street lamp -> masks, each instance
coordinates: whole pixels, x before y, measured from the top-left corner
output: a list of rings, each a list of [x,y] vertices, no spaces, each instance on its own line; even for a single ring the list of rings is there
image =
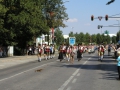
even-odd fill
[[[119,41],[120,39],[120,26],[119,27]],[[115,20],[118,21],[118,24],[119,26],[120,24],[119,20]]]

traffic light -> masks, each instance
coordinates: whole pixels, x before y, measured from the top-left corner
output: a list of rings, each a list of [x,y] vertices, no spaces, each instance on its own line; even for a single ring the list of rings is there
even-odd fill
[[[100,29],[100,25],[98,25],[98,29]]]
[[[94,20],[94,16],[92,14],[91,19],[92,22]]]
[[[106,22],[108,19],[108,15],[106,15],[105,18]]]
[[[98,29],[102,28],[103,26],[102,25],[98,25]]]

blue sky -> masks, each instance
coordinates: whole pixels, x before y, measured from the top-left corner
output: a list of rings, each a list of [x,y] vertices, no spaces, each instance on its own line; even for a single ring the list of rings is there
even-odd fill
[[[68,26],[64,28],[60,28],[63,32],[63,34],[69,34],[69,32],[73,31],[74,33],[78,32],[77,33],[83,32],[84,33],[95,34],[99,33],[103,32],[102,33],[106,30],[108,30],[110,34],[116,34],[118,32],[119,28],[120,27],[103,27],[102,29],[98,29],[97,26],[100,25],[106,26],[116,24],[118,24],[118,21],[116,20],[120,20],[120,18],[108,18],[108,21],[105,21],[104,17],[100,22],[99,19],[94,19],[94,21],[91,21],[91,15],[94,15],[94,17],[98,17],[100,16],[105,17],[105,15],[112,16],[112,15],[116,15],[116,16],[113,17],[120,17],[120,0],[115,0],[115,2],[110,4],[111,5],[106,5],[107,2],[111,0],[63,0],[65,3],[64,4],[67,9],[66,12],[68,14],[69,20],[68,20],[64,22],[64,23]],[[68,1],[70,2],[65,2]],[[115,14],[119,14],[117,15]]]

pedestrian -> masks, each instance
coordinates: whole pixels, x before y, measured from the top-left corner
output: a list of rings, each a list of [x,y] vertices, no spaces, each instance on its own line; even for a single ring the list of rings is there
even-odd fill
[[[0,57],[2,57],[3,51],[1,46],[0,49]]]
[[[55,56],[55,48],[56,50],[54,43],[53,45],[53,59]]]
[[[28,55],[32,55],[32,46],[30,44],[29,48]]]
[[[70,46],[68,44],[67,49],[66,55],[68,62],[70,59],[70,52],[71,54]]]
[[[75,50],[73,46],[71,46],[70,49],[71,49],[70,58],[70,63],[72,63],[73,65],[74,60]]]
[[[77,58],[79,62],[82,58],[83,54],[83,48],[80,43],[79,45],[78,43],[77,52]]]
[[[50,48],[50,57],[52,60],[53,56],[53,45],[51,43]]]
[[[118,53],[117,63],[118,61],[117,66],[118,74],[119,78],[118,76],[117,80],[120,80],[120,50]]]
[[[63,45],[60,45],[59,50],[59,54],[58,58],[60,61],[60,63],[63,59]]]
[[[46,47],[46,60],[50,59],[50,46],[48,44]]]
[[[46,53],[47,45],[45,43],[43,48],[44,54],[44,59],[48,60],[47,59],[47,51]]]
[[[102,62],[104,53],[104,49],[103,45],[100,45],[98,49],[98,60],[101,60]]]
[[[110,56],[111,52],[111,45],[108,45],[108,56]]]
[[[41,62],[41,56],[43,49],[42,51],[42,47],[41,44],[38,44],[38,49],[37,47],[38,51],[38,55],[37,53],[38,58],[38,62]]]

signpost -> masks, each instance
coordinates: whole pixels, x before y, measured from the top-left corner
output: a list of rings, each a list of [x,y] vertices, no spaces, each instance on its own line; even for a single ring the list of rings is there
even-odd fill
[[[104,33],[108,35],[109,33],[109,31],[107,29]]]
[[[73,46],[75,43],[75,37],[69,37],[69,44]]]

